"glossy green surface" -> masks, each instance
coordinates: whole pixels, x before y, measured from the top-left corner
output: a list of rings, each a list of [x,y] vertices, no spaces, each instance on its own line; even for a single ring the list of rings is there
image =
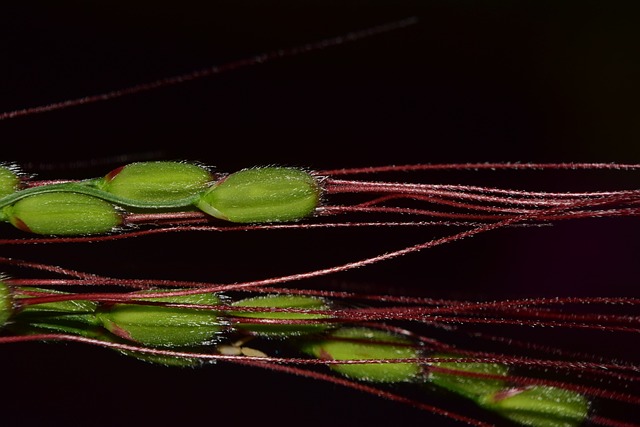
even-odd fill
[[[143,202],[169,203],[196,196],[200,192],[206,189],[211,183],[212,175],[206,168],[190,163],[166,161],[158,161],[156,162],[146,162],[132,163],[112,171],[96,184],[100,189],[121,198]]]
[[[184,307],[174,307],[160,304],[156,305],[134,304],[116,304],[98,313],[98,318],[106,329],[120,337],[143,345],[169,347],[177,347],[199,345],[211,342],[222,329],[217,313],[209,309],[203,309]],[[162,298],[145,298],[140,301],[203,305],[219,305],[219,299],[213,293]]]
[[[301,219],[313,213],[319,203],[320,189],[318,182],[311,174],[300,169],[277,167],[266,167],[245,170],[233,173],[204,193],[197,205],[203,211],[217,218],[239,223],[253,223],[291,221]]]
[[[526,426],[539,427],[577,427],[587,419],[589,408],[589,401],[580,394],[572,391],[550,386],[532,386],[507,390],[503,392],[488,396],[480,402],[481,406],[494,411],[511,420]]]
[[[3,211],[9,221],[16,227],[22,230],[44,235],[88,235],[109,232],[121,224],[122,220],[118,210],[111,204],[95,197],[82,194],[63,192],[52,192],[32,195],[19,200],[15,204],[4,207]]]
[[[323,299],[314,297],[293,295],[269,295],[244,299],[232,304],[238,307],[268,308],[285,309],[290,308],[308,310],[329,310],[328,304]],[[239,321],[233,325],[240,329],[263,335],[277,337],[286,337],[310,333],[321,332],[332,326],[328,323],[288,324],[269,324],[247,321]],[[233,316],[251,319],[280,320],[320,320],[327,317],[327,315],[306,313],[278,312],[260,312],[239,311],[228,313]]]
[[[402,337],[383,331],[368,328],[346,327],[337,330],[326,336],[303,343],[301,347],[302,351],[320,359],[331,360],[380,360],[412,358],[420,357],[419,351],[410,341]],[[422,369],[419,363],[391,362],[387,363],[345,364],[333,364],[329,365],[333,370],[353,379],[372,382],[391,383],[413,381],[421,375]]]

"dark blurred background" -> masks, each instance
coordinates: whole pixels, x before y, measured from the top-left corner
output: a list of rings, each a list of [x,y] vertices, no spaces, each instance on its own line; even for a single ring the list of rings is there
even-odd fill
[[[394,164],[456,162],[640,162],[639,121],[640,30],[635,2],[447,1],[197,1],[171,2],[139,0],[135,2],[103,1],[15,2],[1,6],[0,111],[9,111],[103,93],[411,17],[420,19],[417,25],[332,48],[278,60],[133,96],[0,122],[1,159],[20,164],[24,171],[43,179],[95,177],[129,161],[171,159],[200,161],[223,173],[258,165],[302,166],[313,170]],[[407,407],[309,380],[224,364],[193,371],[158,368],[102,349],[70,344],[6,345],[0,353],[6,384],[2,425],[197,425],[209,423],[304,425],[378,425],[407,422],[458,425]],[[475,300],[537,296],[637,296],[639,237],[635,218],[574,221],[543,228],[520,228],[503,230],[363,269],[301,285]],[[169,235],[101,244],[1,248],[0,254],[120,277],[183,279],[228,282],[310,270],[392,250],[432,238],[429,230],[353,230],[292,233],[280,232]],[[424,182],[481,184],[547,190],[637,189],[638,172],[534,172],[439,172],[417,176]],[[631,357],[633,340],[623,335],[589,335],[545,330],[557,344],[573,342],[585,351],[606,350],[621,358]]]

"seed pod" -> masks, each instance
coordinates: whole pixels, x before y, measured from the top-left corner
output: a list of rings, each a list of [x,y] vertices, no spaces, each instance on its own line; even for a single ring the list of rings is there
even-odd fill
[[[28,324],[36,327],[70,332],[75,331],[87,326],[98,326],[99,323],[95,315],[98,305],[96,302],[88,300],[66,300],[52,302],[24,305],[15,317],[16,322]],[[59,295],[69,295],[68,293],[55,290],[32,287],[22,287],[19,291],[33,291],[52,296]],[[21,294],[20,298],[30,298]]]
[[[13,193],[18,189],[19,182],[19,178],[15,171],[11,167],[0,165],[0,198]]]
[[[279,167],[266,167],[240,171],[232,174],[216,184],[204,193],[196,204],[199,209],[217,218],[239,223],[254,223],[288,221],[301,219],[311,214],[319,204],[320,188],[317,180],[310,174],[300,169]]]
[[[0,328],[3,327],[11,316],[13,311],[13,307],[10,288],[7,284],[0,280]]]
[[[98,313],[98,318],[107,330],[122,338],[150,346],[176,347],[202,345],[213,341],[217,333],[221,331],[222,325],[216,313],[208,309],[174,307],[158,304],[154,305],[134,304],[115,304]],[[143,301],[203,305],[216,305],[221,302],[215,294],[198,294],[191,295],[161,298],[149,298],[139,299]]]
[[[121,351],[122,354],[132,357],[145,362],[169,367],[190,368],[194,368],[202,366],[205,362],[197,358],[179,357],[164,355],[152,354],[143,352],[129,351]]]
[[[494,363],[477,363],[457,362],[441,362],[433,363],[432,366],[445,369],[465,372],[475,374],[483,374],[501,376],[505,377],[505,380],[495,379],[491,379],[460,375],[454,372],[447,372],[432,370],[429,372],[428,379],[431,383],[468,398],[476,400],[481,396],[498,392],[506,387],[506,381],[508,372],[508,368],[506,365]],[[453,358],[459,356],[434,354],[433,357],[442,358]]]
[[[521,388],[507,389],[501,392],[488,395],[478,403],[485,408],[492,410],[511,420],[527,426],[538,427],[576,427],[585,421],[588,415],[589,403],[587,399],[579,393],[555,387],[545,386],[533,386]]]
[[[155,162],[144,162],[132,163],[116,169],[107,174],[101,181],[96,184],[98,188],[124,199],[134,200],[138,202],[147,202],[163,204],[169,204],[193,197],[208,187],[212,180],[212,175],[206,168],[193,164],[180,162],[162,161]]]
[[[207,362],[195,357],[180,357],[162,354],[157,354],[141,351],[115,349],[120,353],[128,357],[132,357],[144,362],[170,367],[189,368],[195,368],[201,366]],[[93,338],[111,343],[120,341],[115,335],[107,334],[103,331]]]
[[[17,201],[14,205],[6,206],[3,210],[7,218],[13,225],[21,230],[46,235],[87,235],[104,233],[111,231],[123,222],[117,209],[112,205],[98,198],[86,195],[66,192],[58,193],[45,193],[32,195]]]
[[[324,299],[309,296],[287,295],[268,295],[240,300],[232,304],[237,307],[274,308],[287,308],[313,310],[325,310],[329,308]],[[331,324],[325,323],[293,324],[275,323],[271,324],[254,322],[248,320],[233,324],[237,328],[250,331],[260,335],[274,337],[289,337],[304,334],[321,332],[329,328]],[[227,313],[233,316],[250,319],[271,320],[320,320],[329,316],[319,314],[283,312],[260,312],[238,311]]]
[[[419,352],[412,342],[402,337],[383,331],[365,328],[342,328],[318,340],[314,340],[302,343],[301,350],[306,353],[325,360],[378,360],[406,358],[419,358]],[[418,363],[389,363],[345,364],[331,364],[330,368],[348,377],[363,381],[386,383],[406,382],[415,380],[420,376],[422,369]]]

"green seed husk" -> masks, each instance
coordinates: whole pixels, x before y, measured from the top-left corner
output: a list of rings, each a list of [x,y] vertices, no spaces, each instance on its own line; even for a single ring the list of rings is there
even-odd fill
[[[179,357],[167,355],[150,353],[149,352],[117,349],[115,350],[125,356],[134,358],[144,362],[159,365],[170,367],[187,368],[194,368],[199,367],[208,362],[206,362],[196,357]],[[121,343],[121,338],[108,334],[104,332],[93,338],[99,339],[105,342],[115,343]]]
[[[106,329],[120,337],[144,345],[156,347],[179,347],[200,345],[211,343],[222,329],[221,322],[218,318],[218,314],[208,309],[185,308],[160,305],[126,304],[116,304],[98,313],[98,318]],[[140,301],[158,302],[201,305],[216,305],[221,302],[215,294],[198,294],[182,296],[161,298],[141,298]]]
[[[240,300],[231,305],[239,307],[274,308],[288,308],[314,310],[325,310],[329,309],[325,300],[320,298],[300,295],[267,295]],[[234,324],[236,328],[264,336],[284,338],[304,334],[322,332],[332,326],[328,323],[290,324],[271,324],[251,323],[248,319],[247,322],[242,321]],[[277,312],[258,312],[238,311],[227,313],[233,316],[251,319],[298,320],[320,320],[329,316],[320,314]]]
[[[121,198],[146,203],[170,204],[175,202],[194,197],[199,193],[208,188],[213,178],[208,169],[191,163],[166,161],[158,161],[156,162],[140,162],[128,164],[109,173],[101,180],[96,183],[96,187],[102,190]]]
[[[169,367],[188,368],[196,368],[202,366],[205,362],[197,358],[179,357],[164,355],[153,354],[144,352],[128,351],[119,351],[126,356],[132,357],[145,362]]]
[[[468,373],[494,375],[505,379],[491,379],[459,375],[455,372],[446,372],[430,371],[428,377],[429,382],[469,399],[485,409],[493,411],[506,418],[523,425],[534,427],[578,427],[588,416],[589,401],[579,393],[559,388],[546,386],[536,386],[520,388],[510,387],[508,380],[509,368],[505,365],[496,363],[466,362],[439,362],[431,364],[433,366]],[[453,358],[459,356],[448,354],[435,354],[434,357],[443,358]]]
[[[303,342],[300,347],[302,351],[315,357],[327,360],[378,360],[406,358],[418,358],[420,354],[412,342],[402,337],[383,331],[368,328],[346,327],[338,329],[327,336]],[[420,377],[422,370],[419,363],[375,363],[373,364],[330,364],[330,368],[350,378],[368,382],[389,383],[408,382],[413,381]]]
[[[433,366],[453,370],[471,373],[504,376],[506,380],[494,379],[489,379],[459,375],[452,373],[434,371],[430,371],[428,377],[428,381],[438,386],[473,400],[485,395],[498,392],[506,387],[506,381],[508,373],[508,368],[506,365],[494,363],[458,362],[438,362],[431,365]],[[459,356],[447,354],[434,354],[433,357],[442,358],[454,358]]]
[[[199,209],[217,218],[238,223],[251,223],[274,222],[298,220],[310,215],[318,206],[320,195],[320,187],[317,180],[309,173],[299,169],[280,167],[265,167],[245,170],[233,173],[204,193],[196,204]]]
[[[14,204],[6,207],[2,210],[10,223],[21,230],[44,235],[88,235],[105,233],[113,230],[122,223],[122,219],[117,209],[109,203],[95,197],[82,194],[63,192],[36,194],[21,199]]]
[[[76,333],[84,327],[98,326],[99,322],[96,317],[97,303],[89,300],[68,300],[61,301],[24,305],[20,311],[15,317],[16,322],[24,323],[36,327],[72,333]],[[68,293],[55,290],[31,287],[24,287],[19,290],[42,292],[47,295],[69,295]],[[29,298],[29,296],[21,296],[21,298]]]
[[[12,315],[13,313],[13,304],[12,300],[11,291],[8,285],[4,281],[0,280],[0,328],[4,326]]]
[[[17,191],[20,182],[18,174],[10,167],[2,165],[0,165],[0,198],[4,197]]]
[[[484,408],[497,412],[502,416],[525,426],[538,427],[577,427],[587,419],[589,410],[589,402],[582,394],[561,388],[546,386],[532,386],[523,388],[507,390],[501,393],[489,394],[478,402]]]
[[[0,199],[11,194],[12,194],[18,190],[20,180],[16,172],[14,172],[13,168],[4,165],[0,165]],[[0,209],[0,221],[9,221],[3,209]]]

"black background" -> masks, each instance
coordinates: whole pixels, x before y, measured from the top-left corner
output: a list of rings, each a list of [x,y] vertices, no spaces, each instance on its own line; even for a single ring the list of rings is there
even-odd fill
[[[269,1],[169,2],[140,0],[135,2],[22,2],[1,8],[0,111],[8,111],[101,93],[244,58],[267,51],[294,46],[412,16],[420,18],[417,25],[350,44],[283,59],[134,96],[0,122],[1,157],[42,178],[80,178],[98,176],[123,163],[138,160],[174,159],[200,161],[222,172],[272,164],[321,169],[413,163],[509,161],[516,162],[640,162],[638,14],[633,2],[365,1]],[[0,353],[5,381],[3,425],[172,425],[276,423],[280,425],[336,425],[422,422],[449,425],[443,418],[329,385],[254,369],[224,364],[191,371],[167,369],[131,360],[107,350],[78,345],[11,344]],[[340,287],[461,299],[580,295],[638,296],[638,236],[636,219],[580,220],[545,228],[504,230],[304,285]],[[184,279],[223,282],[273,276],[336,264],[429,240],[429,231],[349,231],[165,236],[92,245],[4,247],[0,254],[122,277]],[[441,172],[419,176],[426,182],[473,183],[535,189],[580,190],[635,188],[638,173],[537,172]],[[634,341],[622,334],[587,335],[565,331],[543,331],[553,344],[569,344],[586,351],[604,351],[630,360]]]

